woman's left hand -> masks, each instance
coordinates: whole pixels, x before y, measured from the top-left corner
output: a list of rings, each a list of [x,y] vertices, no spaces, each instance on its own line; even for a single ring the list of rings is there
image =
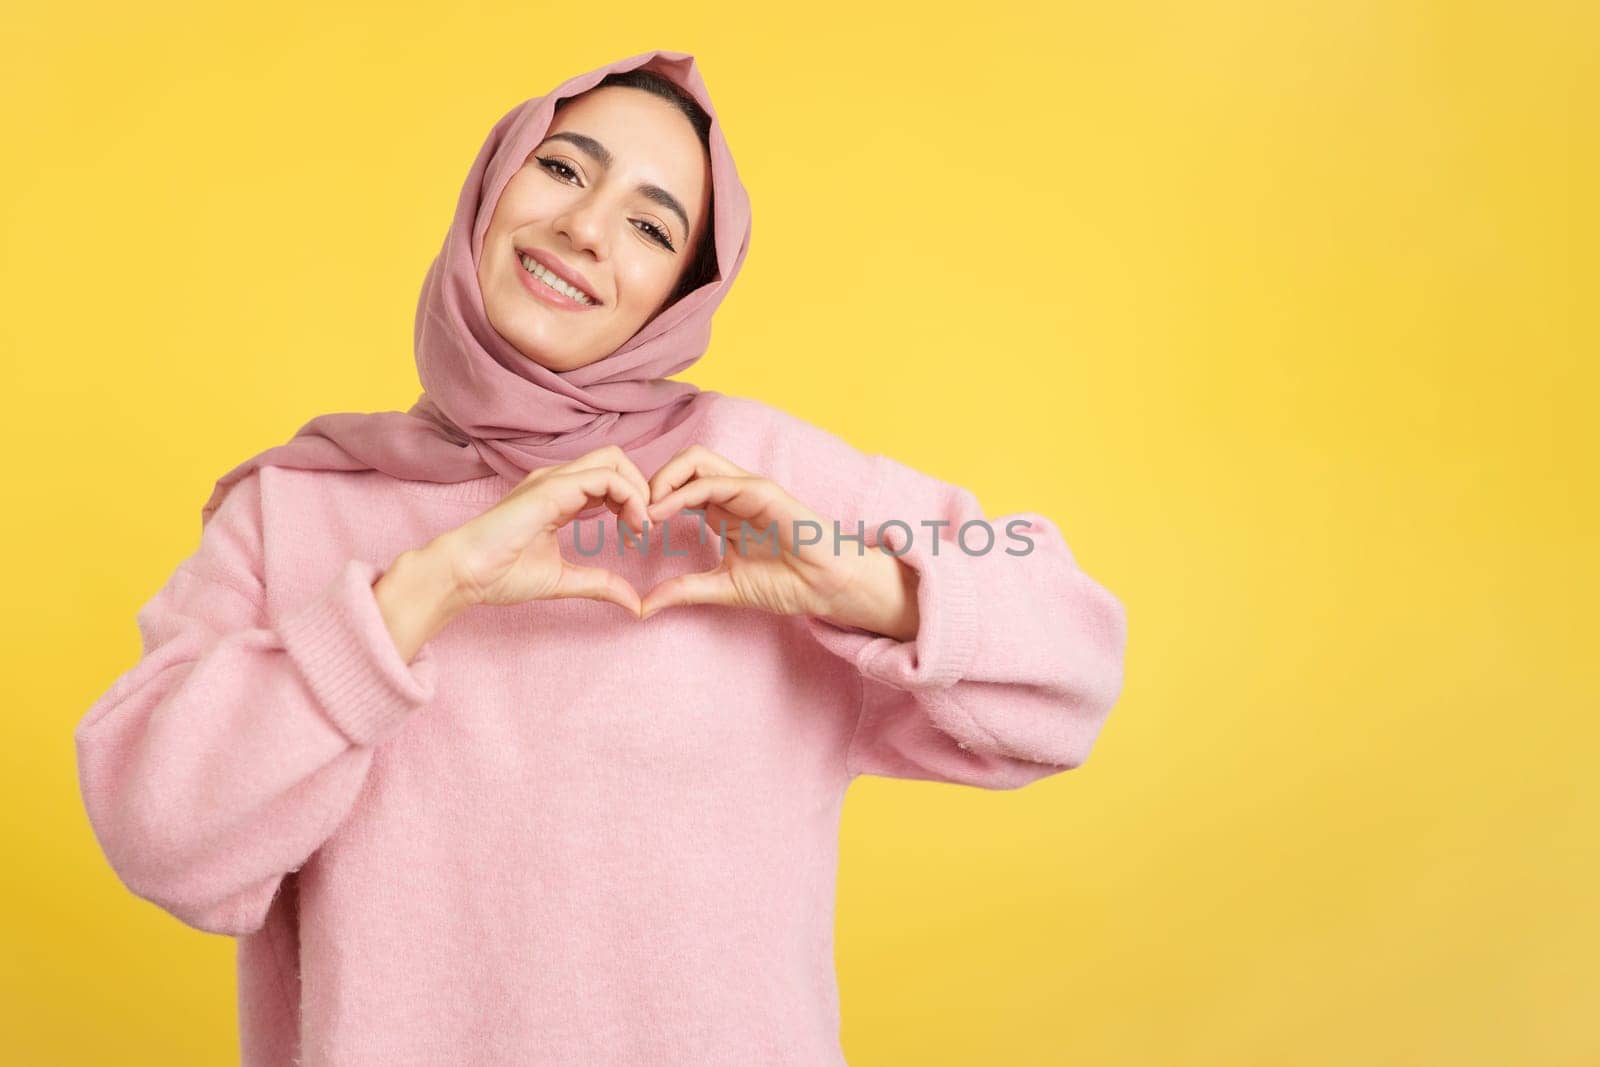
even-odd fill
[[[903,640],[911,640],[918,630],[917,571],[881,549],[834,551],[834,521],[811,510],[770,479],[749,472],[698,443],[679,452],[650,478],[649,520],[662,524],[685,508],[704,509],[705,530],[722,531],[722,561],[713,570],[675,576],[657,585],[643,598],[641,619],[666,607],[698,603],[753,608],[784,615],[810,615]],[[796,535],[802,533],[815,543],[801,545]],[[855,536],[853,530],[841,529],[841,535]]]

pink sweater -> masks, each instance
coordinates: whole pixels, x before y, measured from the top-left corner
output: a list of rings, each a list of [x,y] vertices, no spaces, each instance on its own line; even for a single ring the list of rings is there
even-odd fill
[[[703,605],[673,608],[640,623],[606,603],[568,599],[465,611],[405,663],[389,636],[370,586],[394,557],[479,514],[515,483],[494,476],[453,485],[402,481],[381,473],[261,469],[237,486],[171,579],[137,613],[144,655],[89,709],[75,731],[82,794],[98,843],[126,887],[191,926],[237,938],[241,1054],[246,1067],[401,1065],[843,1065],[832,941],[838,823],[848,784],[862,773],[1010,790],[1083,763],[1121,689],[1126,622],[1122,603],[1079,568],[1054,524],[1035,513],[992,520],[994,546],[973,526],[962,549],[952,540],[961,522],[985,517],[974,495],[749,398],[720,396],[694,437],[853,532],[899,518],[913,531],[903,559],[919,571],[920,633],[908,643],[807,618]],[[666,576],[716,565],[716,538],[699,545],[691,515],[670,521],[670,556],[653,540],[618,556],[611,515],[578,521],[587,550],[606,526],[605,551],[585,558],[562,531],[568,560],[617,568],[642,592]],[[905,548],[904,530],[889,526],[882,541]]]

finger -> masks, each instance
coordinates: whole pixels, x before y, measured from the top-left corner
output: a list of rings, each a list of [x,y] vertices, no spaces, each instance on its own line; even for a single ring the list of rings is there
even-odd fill
[[[566,473],[598,467],[607,467],[616,471],[637,488],[644,502],[649,503],[651,489],[642,472],[620,447],[614,444],[602,447],[559,466],[555,470],[559,473]]]
[[[564,562],[551,599],[586,598],[613,603],[622,608],[636,619],[641,618],[641,603],[635,590],[621,575],[604,569],[579,566]]]
[[[748,555],[746,543],[753,540],[758,549],[762,543],[767,545],[766,551],[770,553],[783,549],[783,537],[773,537],[771,523],[736,515],[716,504],[708,502],[703,508],[684,507],[683,511],[698,516],[696,533],[699,544],[713,543],[719,546],[719,553],[724,556],[731,554]],[[668,519],[658,519],[656,523],[664,527]]]
[[[666,523],[681,510],[696,509],[703,514],[704,528],[715,529],[725,554],[730,551],[742,556],[747,554],[746,541],[751,538],[766,545],[764,551],[773,555],[795,551],[794,512],[787,497],[771,481],[756,477],[712,477],[696,479],[649,507],[652,520],[659,524]]]
[[[693,604],[714,604],[728,606],[740,606],[737,590],[728,571],[712,571],[685,574],[668,579],[651,589],[641,602],[641,620],[665,608]]]
[[[620,446],[610,445],[593,454],[603,457],[603,461],[614,468],[639,490],[643,502],[648,503],[650,496],[650,487],[643,473]]]
[[[607,466],[596,466],[554,475],[546,481],[543,492],[558,511],[554,521],[562,525],[593,504],[614,501],[619,518],[627,514],[636,531],[642,533],[648,518],[645,502],[639,489],[615,469]]]
[[[775,523],[780,527],[780,540],[787,535],[782,529],[787,509],[778,498],[775,485],[764,478],[713,476],[697,478],[647,507],[647,513],[654,522],[661,523],[685,508],[695,508],[710,504],[715,505],[732,517],[736,526],[739,520],[748,520],[760,530]]]
[[[708,503],[702,508],[693,510],[699,517],[699,527],[697,534],[700,544],[705,544],[708,536],[715,536],[725,550],[737,547],[742,534],[740,518],[715,503]]]
[[[659,500],[675,489],[694,478],[712,476],[752,476],[727,458],[697,443],[682,450],[659,469],[649,482],[648,500]]]
[[[608,495],[599,501],[616,519],[615,527],[619,536],[619,544],[625,543],[621,540],[624,530],[631,528],[629,520],[624,516],[628,509],[628,502],[620,502],[613,499]]]
[[[626,504],[617,502],[607,497],[601,501],[607,511],[613,515],[615,520],[614,527],[618,538],[617,542],[619,546],[627,544],[630,533],[636,540],[642,540],[642,536],[625,515],[628,509]]]

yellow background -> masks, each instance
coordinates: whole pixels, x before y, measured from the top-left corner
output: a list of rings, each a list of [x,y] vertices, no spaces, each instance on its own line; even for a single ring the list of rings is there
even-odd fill
[[[3,15],[0,330],[6,376],[5,671],[0,997],[8,1059],[14,1063],[223,1064],[237,1056],[232,940],[191,930],[123,889],[93,841],[77,792],[72,729],[139,651],[133,613],[199,541],[199,509],[217,475],[323,412],[410,407],[418,391],[410,350],[414,301],[473,156],[495,118],[574,73],[653,47],[697,54],[755,205],[752,252],[690,381],[763,399],[976,492],[991,515],[1031,508],[1055,517],[1082,565],[1123,599],[1131,619],[1126,688],[1087,766],[1012,793],[866,778],[850,792],[841,862],[837,958],[851,1067],[1071,1064],[1590,1064],[1600,1061],[1595,566],[1596,13],[1590,4],[1239,0],[1217,3],[996,3],[939,11],[923,5],[579,4],[25,5]]]

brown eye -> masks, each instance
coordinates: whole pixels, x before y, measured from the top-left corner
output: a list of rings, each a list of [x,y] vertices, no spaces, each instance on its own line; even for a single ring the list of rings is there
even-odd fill
[[[569,181],[576,177],[576,172],[560,160],[541,158],[536,157],[540,165],[549,172],[553,172],[553,168],[559,168],[566,175],[560,180],[565,180]]]
[[[645,222],[641,225],[652,235],[652,239],[655,240],[664,247],[670,250],[675,250],[669,238],[660,228],[649,222]]]

